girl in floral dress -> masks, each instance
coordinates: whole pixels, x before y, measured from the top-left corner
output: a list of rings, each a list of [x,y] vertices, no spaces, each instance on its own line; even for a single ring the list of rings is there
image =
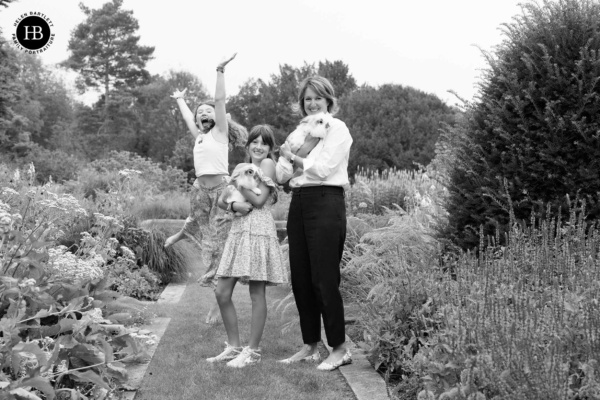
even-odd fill
[[[251,130],[246,147],[252,163],[259,169],[261,195],[246,189],[241,189],[243,195],[253,207],[250,212],[233,220],[216,275],[218,279],[216,295],[228,339],[225,349],[222,353],[206,360],[211,362],[228,360],[227,366],[241,368],[261,361],[259,345],[266,321],[267,311],[265,292],[265,286],[289,283],[289,274],[284,265],[275,225],[271,212],[271,207],[277,200],[276,186],[274,182],[275,176],[275,164],[273,160],[274,136],[269,125],[258,125]],[[248,285],[252,304],[251,331],[248,345],[242,348],[239,335],[237,315],[232,299],[233,290],[238,281]],[[242,208],[243,203],[235,202],[228,205],[225,201],[226,191],[219,198],[219,207],[234,212]]]

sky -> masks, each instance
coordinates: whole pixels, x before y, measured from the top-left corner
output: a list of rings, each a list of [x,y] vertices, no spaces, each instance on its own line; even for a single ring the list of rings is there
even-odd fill
[[[459,103],[450,90],[470,101],[476,94],[482,71],[487,65],[481,51],[493,51],[503,40],[502,25],[521,13],[520,0],[360,0],[356,1],[340,0],[216,0],[210,1],[168,0],[155,3],[147,0],[124,0],[123,9],[131,10],[139,23],[140,44],[155,47],[154,58],[146,66],[152,74],[162,74],[170,70],[185,70],[198,76],[210,93],[214,93],[216,66],[223,57],[237,52],[237,57],[226,68],[227,95],[236,94],[243,83],[252,78],[268,80],[284,63],[295,67],[327,60],[344,62],[359,85],[378,86],[389,83],[412,87],[437,96],[450,105]],[[71,31],[86,19],[78,4],[82,3],[92,9],[100,8],[108,0],[17,0],[6,7],[0,7],[0,26],[6,39],[10,39],[15,30],[15,22],[22,13],[41,12],[52,21],[51,32],[55,34],[55,40],[41,56],[45,64],[52,65],[68,58],[68,43]]]

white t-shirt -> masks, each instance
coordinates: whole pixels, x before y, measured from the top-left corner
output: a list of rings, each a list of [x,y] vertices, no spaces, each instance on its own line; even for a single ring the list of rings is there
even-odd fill
[[[224,174],[228,174],[228,154],[229,148],[228,143],[222,143],[216,140],[213,135],[213,131],[212,130],[205,134],[200,133],[196,139],[193,152],[194,158],[194,165],[196,177],[199,177],[203,175]]]

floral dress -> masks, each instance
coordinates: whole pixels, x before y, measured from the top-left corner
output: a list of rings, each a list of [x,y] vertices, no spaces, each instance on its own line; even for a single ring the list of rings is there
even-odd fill
[[[259,175],[262,181],[269,187],[271,194],[266,203],[260,208],[255,208],[245,216],[237,217],[233,219],[227,240],[225,244],[220,263],[215,277],[237,277],[241,283],[246,284],[250,281],[264,281],[268,285],[276,285],[289,283],[289,272],[284,263],[274,221],[270,209],[277,199],[277,190],[274,182],[259,171]]]

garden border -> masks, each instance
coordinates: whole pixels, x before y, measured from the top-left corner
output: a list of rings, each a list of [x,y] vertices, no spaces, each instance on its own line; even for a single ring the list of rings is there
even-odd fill
[[[367,359],[364,351],[354,344],[350,338],[346,334],[346,344],[351,352],[353,363],[340,367],[339,370],[345,379],[355,395],[357,400],[390,400],[387,387],[383,379],[373,368],[371,364]],[[326,344],[326,340],[321,340],[327,350],[331,352],[332,348]],[[322,338],[326,337],[323,328],[321,334]]]
[[[162,338],[170,322],[171,318],[154,318],[150,324],[142,326],[139,330],[146,330],[157,336],[154,344],[148,350],[149,358],[146,362],[126,367],[129,375],[126,386],[127,390],[123,391],[123,398],[127,400],[132,400],[134,399],[146,373],[147,369]],[[170,283],[165,288],[156,302],[156,304],[174,304],[178,303],[187,286],[187,283]]]
[[[387,387],[382,377],[375,371],[370,363],[367,359],[364,351],[355,345],[350,338],[346,335],[346,342],[352,354],[353,363],[342,367],[339,370],[350,388],[358,400],[388,400],[390,399]],[[133,381],[138,383],[134,390],[129,390],[125,392],[124,398],[128,400],[134,400],[135,396],[137,392],[156,349],[157,348],[171,318],[157,318],[156,320],[166,320],[164,326],[160,326],[160,333],[156,332],[157,339],[155,345],[151,346],[150,359],[147,363],[141,364],[135,367],[141,367],[135,373],[140,376]],[[174,304],[178,303],[187,286],[187,282],[181,283],[169,283],[156,302],[160,304]],[[142,225],[146,228],[152,224],[159,222],[179,226],[183,224],[184,220],[145,220]],[[286,228],[286,221],[275,221],[277,230],[279,236]],[[330,353],[332,348],[327,345],[324,339],[323,344]],[[152,323],[143,328],[149,330],[156,324]],[[322,338],[326,337],[324,331],[322,331]]]

